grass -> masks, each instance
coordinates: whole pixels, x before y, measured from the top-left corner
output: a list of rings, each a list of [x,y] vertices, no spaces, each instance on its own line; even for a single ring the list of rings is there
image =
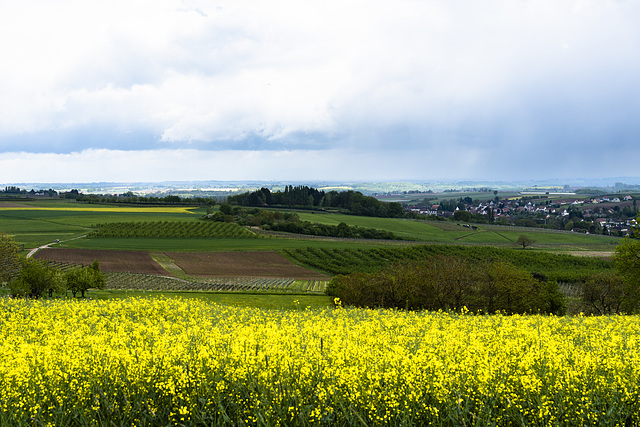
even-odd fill
[[[587,245],[618,244],[621,238],[597,235],[592,235],[544,229],[501,226],[482,224],[474,224],[478,230],[473,230],[453,222],[421,221],[387,218],[362,217],[340,214],[324,214],[304,212],[297,212],[302,220],[334,225],[343,222],[351,226],[356,226],[388,230],[404,238],[412,238],[416,240],[427,242],[450,243],[506,244],[515,242],[520,234],[528,234],[540,244],[582,244]]]
[[[98,224],[121,222],[183,221],[199,221],[200,215],[206,212],[205,208],[187,209],[183,207],[118,207],[111,205],[82,205],[72,201],[28,201],[29,208],[5,208],[0,202],[0,232],[8,233],[27,249],[50,243],[57,239],[62,241],[87,234]],[[445,222],[363,217],[333,213],[298,211],[301,220],[333,225],[344,222],[351,226],[388,230],[401,237],[423,242],[461,244],[485,244],[503,246],[514,244],[520,234],[526,234],[535,239],[538,247],[547,250],[598,250],[603,247],[611,249],[619,242],[619,238],[581,234],[561,231],[485,225],[477,225],[477,231],[449,221]],[[244,239],[163,239],[125,238],[81,239],[63,243],[62,247],[94,249],[112,249],[162,251],[278,250],[312,247],[323,248],[370,248],[399,243],[389,243],[323,239],[306,239],[299,235],[291,238]]]
[[[192,213],[176,212],[156,212],[153,207],[143,211],[110,211],[105,208],[94,206],[93,210],[43,209],[36,207],[21,209],[0,209],[0,231],[12,235],[15,241],[29,248],[36,247],[53,241],[57,239],[64,240],[68,238],[77,237],[92,231],[92,227],[98,224],[112,222],[172,221],[199,221],[199,216]],[[38,202],[42,205],[46,202]]]
[[[314,240],[275,238],[253,239],[230,238],[226,239],[189,239],[127,238],[86,238],[63,243],[60,247],[91,249],[162,251],[188,252],[209,251],[226,251],[277,250],[313,247],[322,248],[371,248],[380,247],[381,244],[374,242],[370,244],[359,241],[337,240]]]

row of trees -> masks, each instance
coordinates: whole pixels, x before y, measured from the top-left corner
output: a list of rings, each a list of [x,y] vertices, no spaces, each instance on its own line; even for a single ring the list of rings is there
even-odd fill
[[[326,192],[305,186],[287,186],[284,191],[272,192],[265,187],[253,192],[248,192],[228,197],[227,202],[233,205],[259,207],[263,206],[282,207],[319,208],[330,208],[342,210],[348,213],[356,215],[378,217],[403,217],[405,213],[401,203],[388,203],[382,202],[371,196],[364,196],[361,192],[351,191],[332,191]]]
[[[0,193],[3,193],[7,195],[16,196],[20,195],[23,196],[32,196],[38,194],[43,194],[52,197],[57,196],[59,193],[55,190],[51,189],[45,190],[41,189],[37,191],[33,189],[27,191],[26,189],[22,189],[16,186],[6,186],[4,190],[0,190]]]
[[[129,192],[117,195],[107,195],[91,194],[87,195],[81,194],[77,194],[75,198],[77,202],[88,203],[94,204],[99,203],[128,204],[159,205],[178,205],[180,204],[185,205],[214,206],[216,202],[213,198],[197,197],[192,197],[184,198],[174,195],[170,195],[163,197],[147,196],[149,197],[135,195],[134,192]]]
[[[321,224],[308,221],[301,221],[298,215],[293,212],[270,211],[261,209],[247,209],[227,204],[221,204],[218,212],[211,212],[204,215],[201,219],[223,222],[234,222],[240,225],[258,227],[267,230],[307,235],[352,238],[398,240],[403,240],[390,231],[354,226],[350,226],[343,222],[336,225]]]
[[[447,256],[437,256],[420,262],[408,261],[397,263],[376,273],[356,273],[336,276],[327,287],[327,294],[338,297],[344,304],[365,307],[378,307],[419,310],[423,309],[432,310],[461,310],[465,307],[473,312],[494,313],[499,311],[505,313],[522,313],[535,312],[563,314],[566,308],[565,298],[555,281],[547,281],[544,276],[535,277],[526,271],[506,262],[473,262],[466,258]]]
[[[31,258],[24,258],[22,262],[22,266],[18,275],[9,281],[8,285],[13,295],[17,297],[38,298],[46,294],[51,298],[55,294],[71,292],[74,298],[79,292],[84,299],[86,290],[93,289],[103,289],[105,285],[105,279],[99,268],[99,264],[97,260],[91,265],[86,267],[76,267],[63,271],[47,264],[46,262]]]
[[[19,297],[38,298],[44,295],[53,296],[54,293],[62,293],[71,292],[75,298],[79,292],[83,298],[87,289],[102,289],[105,285],[105,279],[100,270],[98,261],[87,267],[74,267],[64,271],[50,265],[43,261],[32,258],[24,258],[19,255],[19,247],[8,234],[0,233],[0,283],[9,287],[13,296]]]

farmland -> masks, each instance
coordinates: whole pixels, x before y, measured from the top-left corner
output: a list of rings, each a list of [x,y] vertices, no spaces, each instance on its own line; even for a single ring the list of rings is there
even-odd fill
[[[113,222],[98,226],[92,236],[100,238],[217,238],[254,238],[259,237],[248,229],[232,223],[181,221],[158,221],[156,222]]]
[[[538,252],[478,246],[430,245],[365,249],[332,249],[318,248],[292,249],[284,251],[288,256],[302,264],[311,266],[328,272],[332,274],[347,274],[355,272],[374,272],[391,263],[403,260],[419,260],[428,257],[445,255],[450,256],[457,256],[475,261],[488,260],[508,262],[525,269],[531,273],[542,273],[550,279],[565,282],[575,282],[580,281],[598,272],[612,270],[612,264],[606,260],[585,257],[579,258],[564,254],[552,254],[544,252]]]
[[[640,335],[638,316],[483,316],[465,312],[439,312],[343,308],[323,293],[330,278],[337,274],[377,271],[391,263],[441,255],[509,263],[561,283],[560,290],[574,301],[581,297],[577,282],[597,272],[612,270],[612,262],[596,257],[573,257],[567,253],[607,254],[620,242],[616,238],[483,225],[474,229],[452,222],[429,222],[298,212],[304,220],[389,230],[414,241],[387,241],[303,236],[263,232],[233,224],[198,220],[204,209],[120,208],[96,205],[80,211],[74,203],[54,203],[0,208],[0,231],[8,232],[27,250],[60,239],[34,256],[62,269],[99,260],[107,285],[104,290],[90,290],[88,299],[56,298],[41,300],[0,299],[0,425],[75,425],[96,424],[135,425],[482,425],[633,425],[639,421]],[[523,250],[514,243],[523,232],[537,240],[532,249]]]
[[[242,273],[254,277],[266,276],[271,277],[293,277],[307,279],[329,279],[329,276],[317,273],[291,263],[288,259],[275,252],[265,251],[257,252],[224,252],[202,253],[166,253],[186,274],[197,276],[211,276],[232,277]]]
[[[0,395],[0,424],[5,425],[88,425],[93,423],[123,425],[512,425],[635,425],[640,417],[640,330],[637,316],[585,317],[509,316],[333,308],[315,309],[266,310],[213,304],[198,299],[132,298],[90,301],[67,300],[39,301],[0,299],[0,376],[3,385]]]
[[[44,249],[34,254],[36,258],[44,259],[64,263],[89,265],[95,260],[99,260],[101,271],[112,272],[124,272],[133,271],[145,274],[168,274],[161,266],[152,259],[148,252],[140,251],[116,251],[100,250],[90,251],[74,249],[65,249],[61,250],[53,249]]]
[[[546,258],[542,251],[598,254],[609,255],[620,239],[604,236],[592,236],[566,232],[485,225],[472,228],[451,222],[361,217],[343,214],[297,211],[302,220],[333,225],[343,222],[351,226],[387,230],[414,242],[400,242],[336,238],[314,238],[283,233],[258,233],[254,230],[234,224],[198,220],[206,209],[191,207],[119,207],[111,205],[81,205],[67,201],[41,201],[25,203],[0,203],[0,231],[10,233],[26,250],[58,239],[62,241],[39,253],[35,256],[61,262],[88,264],[97,258],[104,271],[171,276],[191,280],[197,277],[236,277],[289,278],[299,280],[328,280],[332,275],[357,271],[375,271],[386,263],[401,259],[410,259],[444,251],[477,258],[491,249],[494,258],[513,260],[552,277],[569,281],[610,265],[590,258],[579,262],[569,258]],[[533,251],[527,251],[528,260],[516,261],[525,255],[515,249],[515,240],[524,232],[536,240]],[[169,270],[156,262],[153,254],[167,255],[177,269]],[[278,263],[258,261],[256,251],[280,257]],[[505,249],[500,254],[486,245]],[[537,261],[533,261],[531,252],[539,252]],[[208,266],[202,271],[195,265]],[[215,258],[228,259],[216,263]]]
[[[253,252],[151,253],[143,251],[125,251],[62,249],[43,249],[36,253],[35,257],[47,261],[60,268],[64,269],[72,265],[90,265],[95,259],[99,262],[109,289],[165,290],[178,291],[239,291],[323,292],[330,276],[296,265],[278,253],[263,251]]]

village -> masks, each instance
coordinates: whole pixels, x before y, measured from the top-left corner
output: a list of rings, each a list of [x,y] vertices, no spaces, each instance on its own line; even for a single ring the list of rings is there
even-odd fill
[[[602,195],[597,197],[577,198],[575,196],[559,197],[546,195],[522,195],[518,197],[501,198],[497,195],[491,200],[480,200],[463,197],[456,199],[442,200],[436,204],[426,198],[421,204],[405,205],[406,210],[420,216],[425,216],[431,219],[447,219],[464,222],[558,229],[580,233],[609,235],[622,237],[632,234],[632,227],[636,222],[638,195]]]

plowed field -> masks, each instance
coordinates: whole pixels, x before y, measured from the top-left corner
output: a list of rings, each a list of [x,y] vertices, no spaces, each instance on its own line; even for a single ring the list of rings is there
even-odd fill
[[[148,252],[140,251],[123,251],[101,250],[69,249],[41,249],[33,257],[40,259],[45,259],[62,262],[87,265],[92,264],[94,260],[98,260],[101,270],[107,272],[128,272],[158,275],[168,275],[170,274],[152,259]]]
[[[165,253],[181,268],[189,275],[200,276],[243,277],[286,277],[300,279],[313,279],[328,280],[330,277],[306,268],[296,265],[283,256],[275,252],[257,251],[255,252],[218,252],[196,253]]]

